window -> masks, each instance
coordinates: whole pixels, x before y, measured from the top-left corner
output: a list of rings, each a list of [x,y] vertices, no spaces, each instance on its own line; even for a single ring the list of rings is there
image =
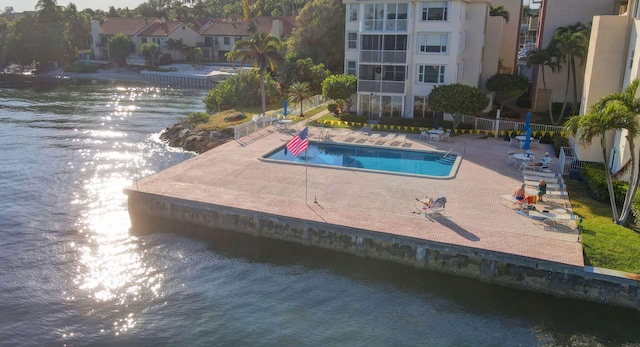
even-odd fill
[[[365,30],[383,30],[384,14],[384,4],[365,4],[364,20],[364,24]]]
[[[225,45],[229,45],[230,43],[230,38],[228,37],[224,37],[223,40],[223,44]]]
[[[358,10],[359,4],[347,4],[347,15],[348,13],[347,20],[350,21],[357,21],[358,19]]]
[[[408,3],[394,3],[392,4],[387,4],[387,10],[386,17],[387,19],[385,29],[393,31],[398,30],[403,31],[407,29]]]
[[[356,72],[357,70],[357,65],[356,61],[347,61],[347,68],[346,73],[347,75],[351,74],[352,75],[357,76]]]
[[[448,49],[449,33],[420,33],[418,39],[418,46],[419,52],[424,53],[447,53]]]
[[[405,81],[405,73],[406,69],[405,66],[386,66],[382,67],[384,68],[383,80],[392,81]]]
[[[347,38],[347,48],[350,49],[357,49],[358,34],[356,33],[348,33]]]
[[[145,37],[141,38],[141,42],[142,44],[146,44],[147,43],[147,39],[148,38]]]
[[[421,17],[422,21],[448,21],[448,13],[449,1],[428,1],[426,2],[422,2],[422,13]]]
[[[423,83],[429,83],[440,84],[444,83],[445,65],[420,65],[418,68],[418,82]]]

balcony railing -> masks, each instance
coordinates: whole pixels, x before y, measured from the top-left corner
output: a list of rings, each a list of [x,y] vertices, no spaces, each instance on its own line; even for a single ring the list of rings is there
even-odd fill
[[[196,42],[196,47],[205,48],[212,48],[219,47],[217,46],[219,45],[214,42]]]
[[[374,50],[362,50],[359,57],[360,63],[391,63],[406,64],[407,55],[407,51],[392,51],[384,50],[386,51]]]
[[[378,80],[374,81],[368,80],[358,80],[358,92],[379,93],[384,93],[405,94],[405,81],[392,81]]]

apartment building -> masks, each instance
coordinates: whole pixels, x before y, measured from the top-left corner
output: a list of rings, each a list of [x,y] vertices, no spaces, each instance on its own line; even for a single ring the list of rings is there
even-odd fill
[[[616,16],[625,12],[627,8],[627,0],[541,0],[540,4],[538,37],[536,43],[536,48],[546,48],[552,40],[556,30],[561,27],[565,27],[579,22],[590,26],[595,16],[608,15]],[[547,87],[550,92],[550,96],[553,102],[562,102],[565,97],[567,68],[565,64],[559,73],[553,73],[547,68],[546,75]],[[542,84],[540,67],[534,70],[532,105],[532,109],[536,111],[547,111],[548,104]],[[584,82],[585,64],[578,59],[577,74],[577,95],[582,95],[582,86]],[[569,94],[573,95],[572,85]]]
[[[458,83],[484,88],[483,79],[497,72],[502,31],[493,29],[491,42],[499,46],[488,48],[485,44],[490,1],[486,0],[413,1],[364,2],[356,0],[342,0],[346,7],[345,44],[345,74],[354,74],[358,78],[356,113],[367,116],[369,121],[375,121],[382,117],[398,117],[413,118],[424,117],[430,112],[425,106],[428,96],[435,86]],[[485,53],[490,51],[495,57],[489,62],[491,69],[483,71]],[[518,32],[516,28],[514,35],[511,61],[515,62]]]
[[[584,68],[584,83],[582,87],[582,102],[580,115],[586,113],[591,106],[601,98],[611,93],[619,92],[628,86],[630,82],[640,78],[640,60],[638,56],[640,52],[640,0],[632,0],[623,8],[624,12],[619,15],[601,15],[592,17],[592,25],[588,53]],[[630,159],[630,154],[626,140],[626,131],[618,130],[613,135],[614,140],[606,150],[610,156],[610,161],[607,165],[610,171],[614,173],[627,165]],[[598,140],[589,146],[583,147],[574,143],[574,150],[578,160],[602,162],[602,149]],[[636,149],[640,147],[640,139],[636,139],[635,143]]]

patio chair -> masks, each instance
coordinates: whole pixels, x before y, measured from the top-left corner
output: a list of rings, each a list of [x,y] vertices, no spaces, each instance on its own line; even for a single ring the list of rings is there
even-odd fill
[[[513,151],[509,151],[508,153],[508,157],[507,164],[510,164],[512,161],[515,167],[517,163],[517,162],[514,156],[515,154],[515,152]]]
[[[420,128],[420,137],[421,141],[423,139],[428,139],[429,135],[426,130],[425,128]]]
[[[443,133],[441,137],[441,141],[449,141],[450,139],[451,130],[449,129],[447,130]]]
[[[519,146],[519,142],[516,138],[511,136],[510,134],[509,137],[509,146],[510,148],[512,144],[515,144],[518,148]]]
[[[542,136],[541,134],[538,138],[534,138],[531,142],[531,146],[535,145],[536,146],[538,147],[536,148],[540,148],[540,141],[542,137]]]

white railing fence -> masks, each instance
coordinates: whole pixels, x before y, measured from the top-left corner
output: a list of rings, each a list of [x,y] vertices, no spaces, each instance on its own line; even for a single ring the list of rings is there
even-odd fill
[[[580,173],[585,165],[590,164],[596,164],[595,162],[581,161],[577,158],[574,148],[570,147],[561,147],[559,155],[559,169],[563,176],[572,176]]]
[[[244,136],[248,135],[272,124],[274,121],[279,120],[289,119],[300,115],[300,103],[295,103],[295,105],[289,103],[286,116],[284,114],[284,108],[269,111],[264,115],[252,115],[252,121],[243,123],[234,127],[234,136],[236,140]],[[321,95],[316,95],[308,99],[307,99],[302,102],[302,112],[316,107],[330,101]]]
[[[466,116],[462,116],[462,123],[466,124],[470,124],[473,126],[473,130],[486,131],[495,134],[502,135],[506,132],[515,132],[519,133],[524,131],[525,122],[519,122],[500,120],[483,118],[472,116]],[[533,134],[539,133],[543,135],[548,133],[552,134],[557,133],[563,133],[564,131],[562,126],[545,125],[534,123],[530,123]]]

